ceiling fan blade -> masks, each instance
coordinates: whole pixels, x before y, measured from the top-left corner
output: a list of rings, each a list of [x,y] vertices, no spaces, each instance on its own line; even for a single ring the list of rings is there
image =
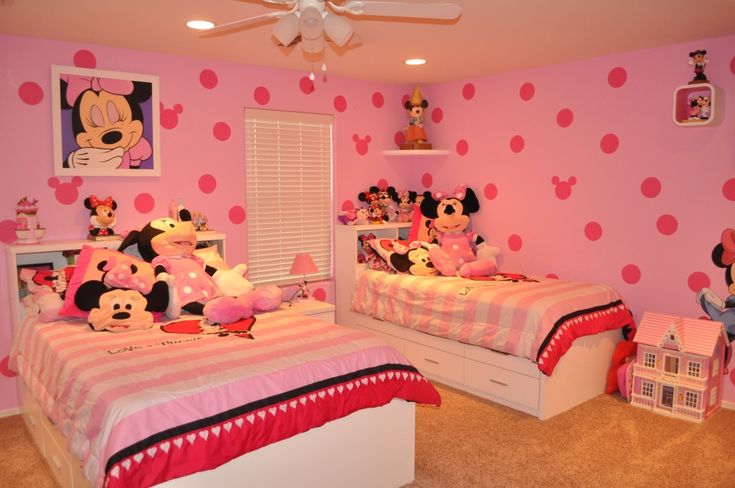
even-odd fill
[[[339,6],[329,2],[330,7],[339,12],[344,12],[355,15],[397,17],[425,19],[451,20],[457,18],[461,13],[461,7],[453,3],[416,3],[351,0]]]
[[[212,34],[247,26],[247,25],[252,24],[265,19],[276,19],[289,14],[289,11],[280,11],[278,12],[272,12],[256,16],[217,25],[211,29],[202,32],[205,34]]]

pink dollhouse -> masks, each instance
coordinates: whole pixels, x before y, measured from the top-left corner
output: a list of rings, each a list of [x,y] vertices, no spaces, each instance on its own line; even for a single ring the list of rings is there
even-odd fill
[[[709,320],[692,319],[646,312],[633,339],[638,344],[636,361],[633,367],[631,401],[633,405],[671,416],[701,423],[720,407],[725,365],[726,334],[722,323]]]

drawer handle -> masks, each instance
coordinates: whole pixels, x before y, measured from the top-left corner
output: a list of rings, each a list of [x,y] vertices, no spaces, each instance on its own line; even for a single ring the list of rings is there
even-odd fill
[[[489,379],[490,382],[507,388],[508,384],[497,380],[491,379]]]
[[[439,365],[440,364],[439,361],[433,360],[428,358],[424,358],[424,361],[435,365]]]

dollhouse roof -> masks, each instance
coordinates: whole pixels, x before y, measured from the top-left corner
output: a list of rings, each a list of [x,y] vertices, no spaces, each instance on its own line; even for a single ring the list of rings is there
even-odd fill
[[[669,335],[673,335],[680,351],[708,357],[712,356],[719,341],[724,340],[722,323],[708,320],[685,318],[669,315],[646,312],[638,327],[635,337],[633,342],[660,347],[669,339]]]

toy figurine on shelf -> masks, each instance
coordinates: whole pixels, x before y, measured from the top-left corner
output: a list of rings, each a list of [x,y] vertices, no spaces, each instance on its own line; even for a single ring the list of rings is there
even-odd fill
[[[19,243],[25,244],[36,243],[42,238],[45,233],[45,229],[40,226],[37,219],[38,207],[38,199],[29,200],[27,197],[24,197],[16,203],[16,228],[15,232]]]
[[[425,110],[428,106],[428,101],[424,99],[419,87],[417,86],[414,90],[410,99],[406,101],[404,105],[409,115],[409,125],[406,129],[405,134],[405,142],[400,145],[400,149],[414,150],[417,149],[431,149],[432,145],[427,142],[427,136],[424,127],[424,114]]]
[[[90,223],[88,227],[88,239],[93,240],[108,240],[121,239],[115,233],[113,228],[116,224],[116,218],[115,211],[118,205],[110,195],[105,199],[99,199],[96,195],[91,195],[84,200],[84,207],[90,210]]]
[[[705,83],[709,82],[704,72],[705,65],[708,63],[707,54],[707,50],[696,50],[689,53],[689,64],[694,67],[694,71],[695,77],[688,83],[690,84]]]

